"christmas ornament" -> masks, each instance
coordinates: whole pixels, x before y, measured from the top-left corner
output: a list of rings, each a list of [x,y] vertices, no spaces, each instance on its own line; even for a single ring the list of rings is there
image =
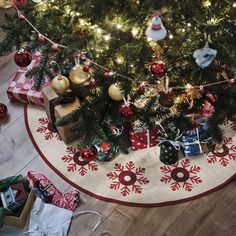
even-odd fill
[[[82,149],[80,150],[80,154],[83,160],[88,162],[92,160],[95,160],[97,158],[98,154],[98,152],[94,144],[93,146],[92,146],[88,149]]]
[[[29,4],[28,0],[13,0],[14,5],[18,8],[28,6],[26,5],[30,5]]]
[[[75,84],[79,84],[79,85],[83,84],[89,80],[89,73],[83,71],[83,68],[80,66],[78,65],[73,68],[72,69],[69,74],[69,77],[71,81]]]
[[[95,79],[91,79],[90,82],[90,86],[96,86],[96,82]]]
[[[173,97],[169,95],[164,92],[160,92],[159,94],[160,94],[159,98],[159,102],[161,106],[165,107],[170,108],[174,105],[174,101]]]
[[[84,73],[85,72],[89,72],[90,68],[90,66],[88,65],[84,65],[83,68]]]
[[[38,41],[41,43],[45,42],[46,38],[41,34],[39,34],[38,37]]]
[[[52,47],[52,51],[54,52],[58,52],[60,50],[58,44],[53,44]]]
[[[116,84],[111,84],[108,90],[108,93],[111,98],[116,101],[118,101],[122,100],[124,96],[123,97],[122,91],[121,91],[119,86],[118,83],[114,83]]]
[[[166,165],[171,165],[177,162],[179,158],[178,157],[178,150],[175,146],[171,144],[172,143],[167,141],[160,144],[160,155],[159,157],[161,162],[162,162]]]
[[[0,103],[0,118],[4,118],[6,115],[8,110],[6,105],[2,103]]]
[[[234,85],[235,81],[235,79],[230,79],[229,82],[230,85]]]
[[[104,78],[109,78],[113,76],[115,74],[112,72],[105,72],[104,74]]]
[[[21,67],[26,67],[31,63],[32,59],[31,53],[29,51],[23,49],[19,50],[19,51],[15,53],[14,60],[16,64],[17,65]]]
[[[0,0],[0,8],[2,8],[7,9],[12,7],[12,0]]]
[[[119,109],[119,113],[123,118],[128,119],[133,119],[135,117],[136,113],[136,107],[132,104],[131,104],[127,101],[125,100],[121,105],[120,103]]]
[[[157,62],[153,62],[150,67],[150,71],[155,78],[159,78],[163,77],[166,73],[167,72],[167,68],[165,63],[161,61]]]
[[[140,86],[138,90],[140,92],[138,93],[144,94],[145,90],[145,87],[144,86]]]
[[[215,58],[217,54],[217,50],[212,49],[208,47],[203,47],[205,48],[198,49],[194,51],[193,56],[195,59],[195,63],[196,61],[197,65],[203,69],[210,65],[213,61]]]
[[[64,76],[60,75],[56,76],[52,81],[51,84],[52,88],[57,94],[61,94],[65,93],[68,88],[69,88],[70,84],[68,78]]]
[[[163,40],[167,35],[167,31],[163,25],[162,21],[160,17],[157,16],[153,18],[152,19],[151,25],[147,28],[146,33],[147,37],[148,37],[156,41]]]

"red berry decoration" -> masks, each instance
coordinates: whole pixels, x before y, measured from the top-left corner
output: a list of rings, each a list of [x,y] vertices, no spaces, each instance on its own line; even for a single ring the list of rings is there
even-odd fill
[[[40,43],[44,43],[46,39],[42,34],[39,34],[38,36],[38,40]]]
[[[119,109],[119,113],[123,118],[128,119],[133,119],[135,117],[136,113],[136,107],[132,104],[128,104],[128,105],[124,103],[122,103],[121,105],[120,103]]]
[[[150,71],[155,78],[160,78],[164,76],[166,74],[167,70],[166,64],[163,62],[153,62],[151,66],[150,67]]]
[[[28,0],[13,0],[14,5],[19,8],[21,7],[25,7],[25,6],[29,5],[29,4]]]
[[[94,145],[89,148],[91,149],[82,149],[80,152],[80,154],[83,160],[88,161],[88,162],[93,160],[97,158],[98,153],[96,148]]]
[[[6,105],[2,103],[0,103],[0,118],[4,118],[6,115],[8,110]]]
[[[26,67],[31,63],[32,59],[31,53],[29,51],[22,49],[23,50],[19,50],[18,53],[17,51],[14,57],[14,60],[17,66],[18,65],[20,67]]]
[[[90,66],[88,65],[84,65],[83,68],[84,73],[85,72],[89,72],[90,68]]]

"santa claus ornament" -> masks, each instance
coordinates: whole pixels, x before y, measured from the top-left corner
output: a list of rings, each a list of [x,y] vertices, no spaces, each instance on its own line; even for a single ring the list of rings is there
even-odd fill
[[[156,16],[152,18],[152,20],[151,25],[147,28],[146,33],[147,37],[148,37],[155,41],[159,41],[164,39],[167,35],[167,31],[162,22],[161,18],[158,16]]]

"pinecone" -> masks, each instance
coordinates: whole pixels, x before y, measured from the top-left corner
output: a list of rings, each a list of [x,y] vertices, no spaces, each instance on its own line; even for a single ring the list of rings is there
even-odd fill
[[[166,165],[170,165],[176,163],[178,160],[178,150],[176,150],[174,146],[170,143],[169,142],[165,142],[160,145],[160,161],[164,163]]]

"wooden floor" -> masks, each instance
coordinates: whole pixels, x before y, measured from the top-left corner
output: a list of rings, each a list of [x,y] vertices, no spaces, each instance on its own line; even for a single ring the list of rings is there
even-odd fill
[[[236,236],[236,182],[235,180],[221,190],[194,201],[172,206],[148,208],[129,207],[97,200],[81,192],[81,202],[77,210],[94,210],[102,213],[102,223],[93,235],[111,236],[144,236],[153,235],[196,236]],[[10,83],[12,77],[18,69],[14,63],[12,54],[4,58],[0,58],[0,102],[7,104],[9,111],[9,115],[6,119],[0,120],[0,179],[13,175],[21,174],[25,175],[29,169],[43,173],[62,191],[69,191],[73,189],[70,185],[65,182],[44,163],[33,146],[29,138],[24,124],[23,105],[10,103],[6,95],[6,91]],[[90,235],[93,226],[96,222],[96,216],[84,215],[73,220],[69,232],[68,236],[85,236]],[[0,231],[0,236],[17,236],[23,231],[14,227],[4,226]]]

